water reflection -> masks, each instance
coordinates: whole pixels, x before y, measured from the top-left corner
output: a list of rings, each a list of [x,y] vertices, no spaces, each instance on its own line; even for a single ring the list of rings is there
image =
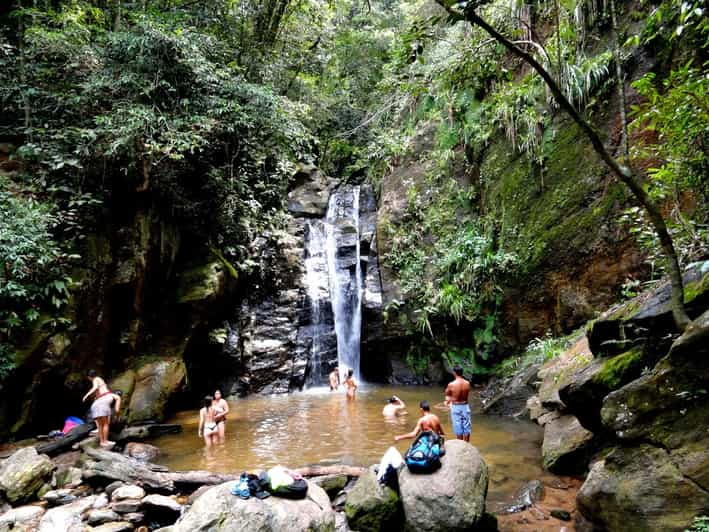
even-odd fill
[[[288,395],[266,397],[256,396],[231,402],[225,444],[207,450],[197,435],[198,410],[179,413],[170,422],[183,424],[183,434],[162,437],[156,443],[163,451],[161,462],[176,470],[202,469],[218,472],[235,472],[262,469],[281,464],[293,467],[317,464],[371,465],[378,462],[388,447],[394,445],[403,455],[411,441],[394,442],[394,436],[412,430],[418,419],[418,402],[424,399],[434,405],[433,410],[440,418],[448,438],[453,438],[448,413],[441,405],[442,390],[425,387],[370,386],[357,389],[357,399],[348,402],[343,392],[331,392],[326,388]],[[491,479],[488,500],[491,509],[507,502],[520,485],[529,480],[547,476],[542,472],[540,451],[541,429],[531,423],[475,414],[478,401],[474,399],[471,443],[479,449],[489,467]],[[381,411],[391,395],[397,395],[406,403],[408,414],[395,418],[383,418]]]

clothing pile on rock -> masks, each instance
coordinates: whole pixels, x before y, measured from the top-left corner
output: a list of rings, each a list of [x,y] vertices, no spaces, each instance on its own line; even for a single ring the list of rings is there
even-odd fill
[[[233,488],[231,493],[243,499],[248,499],[252,496],[262,499],[269,497],[271,495],[291,499],[302,499],[306,497],[308,488],[307,483],[298,473],[287,469],[281,466],[276,466],[266,471],[262,471],[257,475],[244,472],[241,474],[239,482]]]

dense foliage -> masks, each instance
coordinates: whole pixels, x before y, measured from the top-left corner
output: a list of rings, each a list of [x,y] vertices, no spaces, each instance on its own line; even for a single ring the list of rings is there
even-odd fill
[[[404,162],[419,164],[423,178],[402,180],[408,198],[404,220],[382,227],[390,244],[386,260],[400,281],[401,298],[391,304],[386,314],[400,318],[417,338],[410,360],[420,366],[432,352],[472,363],[489,358],[497,346],[503,290],[540,266],[549,252],[534,237],[510,226],[488,198],[502,180],[481,162],[494,146],[504,141],[534,179],[513,194],[541,195],[561,209],[571,193],[555,190],[549,175],[558,159],[560,140],[569,128],[544,83],[477,28],[449,22],[443,9],[431,0],[239,1],[144,0],[137,2],[19,0],[0,12],[0,136],[3,171],[0,194],[0,304],[0,345],[7,346],[44,313],[60,317],[69,295],[71,269],[85,262],[87,236],[121,216],[123,202],[142,197],[181,228],[191,241],[206,244],[242,273],[258,267],[254,241],[283,224],[282,207],[296,164],[312,160],[330,174],[346,180],[378,182]],[[707,18],[700,3],[665,0],[657,4],[617,5],[620,27],[611,32],[610,4],[586,0],[520,3],[497,0],[479,7],[488,21],[531,53],[552,73],[568,99],[591,121],[616,104],[611,91],[619,83],[632,83],[630,117],[631,161],[648,171],[646,186],[664,207],[684,263],[707,254],[707,134]],[[636,207],[626,215],[654,265],[660,252],[642,212]],[[615,64],[630,71],[646,52],[662,58],[657,67],[639,79],[616,80]],[[466,340],[451,345],[446,334],[448,323],[467,333]],[[552,232],[541,213],[529,214],[541,218],[535,232]],[[3,346],[3,367],[10,367],[11,349]],[[616,131],[608,133],[610,143],[618,143]]]

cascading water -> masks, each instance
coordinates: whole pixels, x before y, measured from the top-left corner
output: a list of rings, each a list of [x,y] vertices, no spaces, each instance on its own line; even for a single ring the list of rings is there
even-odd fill
[[[356,379],[360,381],[360,364],[361,308],[363,276],[360,260],[359,186],[342,186],[332,193],[329,200],[327,213],[324,219],[312,219],[305,222],[305,281],[310,314],[305,332],[312,340],[309,368],[308,386],[320,385],[326,382],[329,371],[339,364],[341,372],[349,368],[353,369]],[[336,337],[336,358],[335,353],[334,337]]]
[[[359,203],[360,190],[358,186],[345,186],[331,196],[326,219],[328,265],[330,284],[330,294],[334,316],[337,341],[338,363],[340,370],[353,369],[356,380],[360,380],[361,297],[362,293],[362,274],[360,256]]]

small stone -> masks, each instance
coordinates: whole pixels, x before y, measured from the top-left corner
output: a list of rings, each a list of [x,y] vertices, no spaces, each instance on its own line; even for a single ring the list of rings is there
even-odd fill
[[[127,499],[141,499],[145,497],[145,493],[144,489],[139,486],[133,485],[127,485],[117,488],[111,495],[111,500],[115,502]]]
[[[120,514],[124,514],[136,512],[140,509],[141,505],[141,500],[135,499],[127,499],[116,502],[111,503],[111,508],[116,512]]]
[[[75,501],[76,497],[73,493],[71,489],[60,489],[58,490],[51,490],[43,494],[40,498],[45,501],[51,506],[57,506],[61,505],[68,504]]]
[[[120,516],[115,512],[111,510],[107,509],[95,509],[90,511],[87,517],[88,523],[93,526],[116,521],[120,520]]]
[[[132,524],[124,521],[117,521],[103,524],[96,527],[92,529],[92,532],[121,532],[132,531],[134,528]]]
[[[551,516],[557,519],[564,521],[570,521],[571,517],[571,516],[569,512],[561,509],[555,509],[550,512]]]
[[[139,512],[132,512],[123,515],[123,519],[126,521],[130,522],[135,525],[136,524],[143,522],[145,520],[145,516],[143,513]]]
[[[125,483],[120,481],[114,481],[106,486],[104,490],[105,492],[108,496],[110,498],[115,490],[123,486],[125,486]]]
[[[101,493],[103,494],[97,495],[95,500],[92,506],[93,509],[101,509],[105,508],[108,504],[109,500],[108,501],[108,497],[105,493]]]

